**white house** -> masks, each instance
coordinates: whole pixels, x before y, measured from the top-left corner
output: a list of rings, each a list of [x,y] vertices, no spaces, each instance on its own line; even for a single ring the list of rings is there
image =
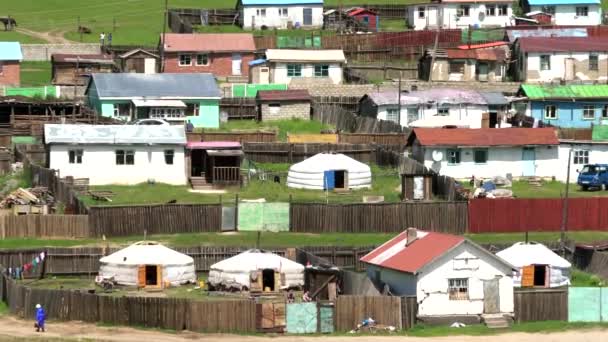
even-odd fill
[[[319,28],[323,26],[323,0],[239,0],[237,6],[239,13],[239,21],[241,26],[245,29],[276,28],[281,28],[285,29],[290,27]]]
[[[367,264],[367,273],[372,282],[381,289],[388,289],[393,296],[417,296],[419,320],[432,316],[479,316],[485,314],[514,314],[512,266],[476,244],[461,236],[432,232],[420,231],[414,228],[409,228],[363,257],[361,261]]]
[[[551,15],[553,25],[588,25],[593,26],[602,24],[601,0],[527,0],[526,12],[534,12],[539,11]]]
[[[45,142],[49,148],[49,167],[59,172],[60,177],[89,178],[89,185],[123,184],[128,185],[152,181],[176,185],[185,185],[187,181],[185,169],[184,147],[186,143],[184,126],[156,125],[78,125],[46,124],[45,129]]]
[[[427,127],[432,124],[437,127],[452,126],[473,128],[506,126],[506,118],[499,114],[503,112],[502,107],[508,103],[502,94],[492,93],[483,93],[472,90],[447,88],[434,88],[426,90],[409,92],[398,95],[397,91],[378,92],[365,95],[359,102],[359,115],[373,117],[382,120],[392,121],[404,127]],[[401,109],[399,110],[398,96],[401,103]],[[486,122],[484,120],[484,113],[487,113]]]
[[[554,252],[542,244],[519,242],[495,254],[515,267],[514,278],[514,287],[557,287],[570,285],[570,277],[571,263]]]
[[[572,140],[560,139],[559,154],[560,172],[556,175],[556,179],[562,182],[566,182],[567,178],[567,170],[568,158],[571,158],[570,174],[569,183],[577,183],[578,171],[581,171],[585,164],[608,164],[608,141],[586,140]]]
[[[474,175],[477,178],[488,178],[496,176],[529,177],[557,177],[562,171],[563,167],[558,158],[558,148],[559,142],[554,128],[506,128],[502,129],[430,128],[415,128],[409,136],[407,145],[411,150],[411,157],[428,167],[441,174],[458,179],[467,179]]]
[[[519,81],[533,83],[559,81],[608,81],[608,37],[521,37],[515,41],[513,59],[515,63],[515,78]]]
[[[303,78],[323,80],[328,80],[334,84],[341,84],[343,80],[343,65],[347,62],[343,50],[306,50],[284,49],[268,49],[266,52],[266,62],[255,66],[250,69],[250,73],[260,73],[257,79],[268,79],[270,83],[289,84],[293,78]],[[262,72],[269,73],[265,76],[262,76]],[[269,83],[264,81],[259,83]]]
[[[511,26],[513,13],[512,2],[503,0],[461,1],[463,0],[441,0],[429,3],[412,5],[408,6],[407,19],[409,26],[417,30],[422,30],[438,28],[449,29],[476,27],[500,27]]]

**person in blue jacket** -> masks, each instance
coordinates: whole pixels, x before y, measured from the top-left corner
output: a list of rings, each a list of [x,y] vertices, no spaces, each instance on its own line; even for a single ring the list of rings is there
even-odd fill
[[[38,332],[40,331],[45,332],[45,324],[46,314],[44,310],[40,304],[36,304],[36,331]]]

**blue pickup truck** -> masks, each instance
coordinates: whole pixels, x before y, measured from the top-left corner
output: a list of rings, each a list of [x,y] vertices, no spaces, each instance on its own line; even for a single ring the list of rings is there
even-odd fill
[[[577,183],[581,187],[583,191],[585,191],[591,188],[608,189],[608,164],[586,164],[579,172]]]

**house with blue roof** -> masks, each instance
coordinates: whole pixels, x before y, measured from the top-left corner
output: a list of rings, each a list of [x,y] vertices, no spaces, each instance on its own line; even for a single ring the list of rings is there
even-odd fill
[[[523,84],[520,89],[519,94],[528,98],[528,102],[526,114],[538,121],[555,126],[567,128],[589,128],[593,126],[608,124],[608,85],[602,84],[553,85],[547,84]]]
[[[18,42],[0,42],[0,86],[20,86],[20,64],[23,59],[20,43]]]
[[[239,0],[237,6],[239,13],[240,25],[245,29],[282,28],[296,27],[309,28],[321,28],[323,25],[323,0]]]
[[[552,24],[557,25],[598,25],[602,24],[602,17],[601,0],[527,0],[525,8],[525,12],[543,12],[552,16]]]

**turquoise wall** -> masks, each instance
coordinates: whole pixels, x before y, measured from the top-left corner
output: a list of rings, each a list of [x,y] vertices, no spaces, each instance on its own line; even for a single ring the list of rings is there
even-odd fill
[[[199,103],[199,116],[188,116],[187,119],[197,128],[219,128],[220,124],[219,100],[210,99],[208,100],[201,100]],[[183,101],[187,103],[192,103],[192,101]]]
[[[100,109],[99,111],[102,116],[107,117],[113,117],[114,113],[114,103],[110,101],[100,101]]]
[[[594,287],[570,287],[568,295],[568,322],[604,322],[608,321],[608,288]]]
[[[289,231],[289,203],[238,203],[238,231],[260,231],[285,232]]]

